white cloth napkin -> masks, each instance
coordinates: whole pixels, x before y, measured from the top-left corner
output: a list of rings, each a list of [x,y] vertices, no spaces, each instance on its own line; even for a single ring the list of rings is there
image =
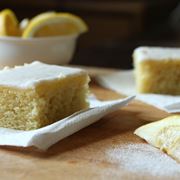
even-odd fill
[[[13,146],[18,146],[25,147],[34,146],[42,150],[46,150],[47,149],[52,145],[66,137],[93,123],[97,121],[101,118],[107,114],[116,110],[128,104],[134,97],[135,96],[132,96],[127,98],[111,101],[105,101],[103,102],[98,100],[94,97],[90,97],[90,108],[82,111],[77,112],[70,116],[52,124],[42,128],[36,130],[26,131],[16,130],[5,128],[0,128],[0,145]]]
[[[123,94],[128,95],[133,95],[137,94],[136,97],[137,99],[142,101],[146,103],[154,106],[167,112],[172,113],[176,113],[180,112],[180,96],[161,95],[157,94],[138,94],[136,91],[135,86],[135,82],[133,74],[133,70],[121,70],[121,71],[109,74],[104,75],[100,75],[96,77],[97,82],[104,87],[111,89]]]

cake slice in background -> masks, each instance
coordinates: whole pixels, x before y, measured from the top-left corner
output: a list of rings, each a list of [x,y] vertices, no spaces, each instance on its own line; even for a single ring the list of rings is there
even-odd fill
[[[44,64],[40,62],[35,62],[22,66],[18,66],[14,68],[6,69],[0,71],[0,127],[13,128],[15,129],[26,130],[36,129],[52,123],[65,117],[70,115],[75,112],[83,109],[88,107],[87,97],[88,93],[88,87],[89,77],[86,72],[80,69],[74,68],[69,68],[60,66],[50,65]]]
[[[136,81],[137,91],[141,93],[152,93],[163,94],[180,95],[180,48],[172,48],[150,47],[139,47],[134,50],[133,56],[135,71],[135,77]]]

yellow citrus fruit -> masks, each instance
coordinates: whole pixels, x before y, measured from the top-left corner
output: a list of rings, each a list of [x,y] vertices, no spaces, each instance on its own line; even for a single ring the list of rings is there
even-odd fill
[[[135,134],[144,139],[149,143],[154,146],[164,151],[175,159],[179,162],[180,162],[180,115],[173,115],[175,116],[170,116],[166,118],[159,121],[153,122],[136,129]]]
[[[26,18],[24,18],[19,24],[22,34],[23,32],[29,24],[30,23],[30,19]],[[37,19],[40,18],[47,16],[49,16],[51,14],[55,14],[55,12],[53,11],[48,12],[42,13],[34,17]],[[34,19],[33,17],[32,21]]]
[[[20,36],[20,31],[17,18],[16,17],[14,13],[14,12],[9,9],[6,9],[0,12],[0,36]]]
[[[58,13],[50,12],[52,13],[47,13],[43,15],[39,15],[35,17],[30,21],[28,25],[24,30],[23,34],[22,35],[23,38],[38,37],[57,36],[64,35],[77,34],[85,32],[88,30],[87,26],[83,20],[79,17],[69,13]]]

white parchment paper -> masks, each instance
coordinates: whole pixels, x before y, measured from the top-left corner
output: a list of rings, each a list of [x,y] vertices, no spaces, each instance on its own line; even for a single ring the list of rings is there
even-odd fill
[[[52,145],[66,137],[93,123],[97,121],[101,118],[107,114],[127,105],[134,97],[135,96],[132,96],[127,98],[111,101],[100,101],[93,97],[90,98],[90,108],[82,111],[80,111],[68,117],[58,121],[52,124],[42,128],[36,130],[26,131],[17,130],[5,128],[0,128],[0,145],[13,146],[27,147],[32,146],[36,147],[42,150],[46,150],[47,149]]]
[[[146,103],[154,106],[167,112],[172,113],[179,113],[180,111],[180,96],[161,95],[159,94],[138,94],[136,91],[135,86],[135,82],[133,74],[133,70],[121,70],[121,71],[109,74],[104,75],[100,75],[96,77],[96,79],[101,86],[102,84],[102,86],[116,91],[123,94],[128,95],[132,95],[136,94],[136,98]]]

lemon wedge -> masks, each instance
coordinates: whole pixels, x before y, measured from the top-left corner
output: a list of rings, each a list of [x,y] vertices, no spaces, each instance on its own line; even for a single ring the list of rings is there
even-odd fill
[[[35,17],[30,21],[28,25],[24,30],[24,31],[22,35],[23,38],[38,37],[57,36],[64,35],[77,34],[82,33],[87,31],[87,26],[83,20],[79,17],[69,13],[56,13],[50,12],[52,13],[47,13],[43,15],[39,15]]]
[[[24,18],[19,24],[20,28],[22,32],[22,34],[25,29],[26,29],[30,22],[30,19],[26,18]],[[51,12],[45,12],[40,14],[36,16],[35,17],[34,19],[33,17],[33,21],[36,17],[36,20],[39,19],[43,18],[52,14],[56,14],[55,13],[54,11],[49,11]]]
[[[14,12],[9,9],[6,9],[0,12],[0,36],[20,36],[20,30],[18,26],[18,21],[14,13]]]
[[[179,162],[180,162],[180,115],[173,115],[175,116],[170,116],[166,118],[156,122],[150,123],[146,125],[139,127],[141,128],[136,129],[134,133],[140,137],[144,139],[150,144],[158,148],[159,148],[171,156]]]

